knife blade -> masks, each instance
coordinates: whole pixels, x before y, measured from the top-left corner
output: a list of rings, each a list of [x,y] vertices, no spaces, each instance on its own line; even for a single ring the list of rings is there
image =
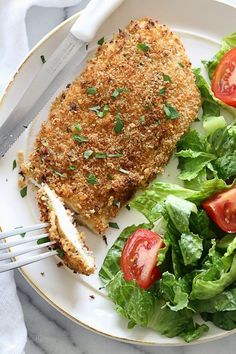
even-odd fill
[[[67,76],[67,72],[66,67],[77,65],[83,61],[87,55],[86,46],[94,37],[98,29],[102,23],[124,0],[91,0],[80,16],[71,28],[70,32],[50,57],[43,65],[32,81],[20,100],[0,128],[0,158],[4,156],[6,152],[33,120],[43,107],[45,106],[49,99],[65,81]]]
[[[66,70],[62,70],[65,62],[69,64],[75,53],[78,52],[79,60],[82,61],[86,55],[83,42],[77,40],[70,34],[60,45],[46,63],[47,63],[39,72],[33,80],[29,87],[23,95],[20,101],[0,128],[0,154],[2,158],[11,146],[32,121],[40,111],[46,104],[48,100],[61,85],[66,78],[67,74]],[[57,62],[58,55],[62,54],[61,60]]]

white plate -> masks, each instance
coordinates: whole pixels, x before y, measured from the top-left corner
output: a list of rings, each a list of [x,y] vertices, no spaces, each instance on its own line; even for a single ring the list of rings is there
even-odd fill
[[[23,268],[22,272],[26,279],[42,297],[69,318],[89,329],[112,338],[141,344],[166,345],[184,345],[183,341],[178,338],[166,338],[153,331],[137,327],[131,330],[127,330],[127,321],[116,314],[112,303],[108,300],[105,290],[98,290],[101,285],[97,273],[89,277],[75,275],[65,267],[58,268],[56,264],[60,261],[56,256],[51,258]],[[193,65],[200,66],[202,59],[211,58],[216,51],[221,37],[236,31],[236,8],[211,0],[174,0],[127,0],[124,4],[112,15],[100,29],[96,39],[90,48],[94,48],[98,38],[104,36],[108,38],[120,28],[125,27],[130,20],[148,16],[158,19],[161,23],[168,25],[181,36]],[[33,191],[29,190],[27,198],[21,199],[17,185],[18,174],[16,169],[12,172],[12,163],[19,150],[28,150],[42,121],[47,115],[47,108],[39,116],[30,129],[28,129],[0,162],[0,225],[4,230],[23,225],[28,225],[38,222],[39,218]],[[42,64],[39,55],[49,56],[68,32],[76,16],[74,16],[58,27],[42,40],[31,52],[19,69],[6,91],[1,103],[0,121],[10,111],[33,76]],[[108,248],[101,239],[86,230],[88,237],[88,243],[95,252],[97,268],[99,270]],[[116,220],[121,229],[130,224],[144,222],[144,217],[137,213],[125,210],[121,211]],[[235,331],[228,332],[220,330],[212,325],[209,332],[197,342],[203,342],[223,337]],[[109,246],[113,243],[120,231],[110,229],[107,233]],[[168,178],[172,183],[175,179],[176,171]],[[95,300],[90,299],[90,295],[95,295]],[[68,83],[72,75],[68,73]],[[40,273],[44,271],[44,277]]]

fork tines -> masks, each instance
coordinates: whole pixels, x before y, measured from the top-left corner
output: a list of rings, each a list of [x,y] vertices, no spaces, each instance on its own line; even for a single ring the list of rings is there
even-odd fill
[[[23,227],[16,228],[12,230],[4,232],[0,232],[0,242],[2,240],[6,241],[1,243],[0,244],[0,272],[4,272],[10,270],[24,266],[31,263],[36,262],[43,259],[57,254],[57,250],[53,250],[47,251],[45,247],[53,246],[57,241],[51,241],[48,239],[48,233],[44,233],[37,235],[27,237],[8,242],[6,239],[20,234],[25,236],[26,233],[34,231],[43,229],[49,225],[46,223],[39,224]],[[27,257],[22,259],[16,260],[15,257],[32,252],[39,250],[44,248],[45,250],[42,253],[34,255],[30,255]],[[9,248],[26,244],[26,247],[16,250],[8,252]],[[35,245],[27,245],[27,244],[34,241],[40,241]]]

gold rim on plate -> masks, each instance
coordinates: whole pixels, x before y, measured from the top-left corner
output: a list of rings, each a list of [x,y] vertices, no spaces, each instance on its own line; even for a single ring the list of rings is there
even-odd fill
[[[124,337],[115,336],[101,331],[92,327],[81,321],[67,312],[48,297],[43,290],[38,287],[26,271],[21,268],[20,267],[19,271],[24,278],[39,295],[49,304],[69,319],[92,332],[114,340],[121,341],[127,343],[143,345],[155,346],[175,346],[173,347],[189,345],[201,344],[209,342],[226,337],[232,334],[236,333],[236,329],[228,332],[223,332],[215,337],[209,338],[204,338],[198,341],[191,343],[180,342],[178,343],[168,343],[168,345],[165,343],[150,342],[146,341],[132,339],[128,339]],[[78,12],[64,21],[54,28],[46,35],[34,46],[23,60],[19,66],[6,87],[3,92],[0,98],[0,105],[4,104],[4,100],[7,95],[20,71],[38,48],[45,42],[55,34],[56,32],[67,24],[75,20],[79,16],[81,12]],[[236,5],[223,2],[225,0],[210,0],[217,2],[222,3],[226,6],[236,8]]]

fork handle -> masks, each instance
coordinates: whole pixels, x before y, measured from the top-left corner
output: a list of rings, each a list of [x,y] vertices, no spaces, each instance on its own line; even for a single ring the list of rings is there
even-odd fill
[[[94,37],[98,29],[101,25],[121,4],[125,0],[91,0],[85,9],[84,9],[79,17],[72,27],[70,31],[76,38],[85,42],[90,42]]]

